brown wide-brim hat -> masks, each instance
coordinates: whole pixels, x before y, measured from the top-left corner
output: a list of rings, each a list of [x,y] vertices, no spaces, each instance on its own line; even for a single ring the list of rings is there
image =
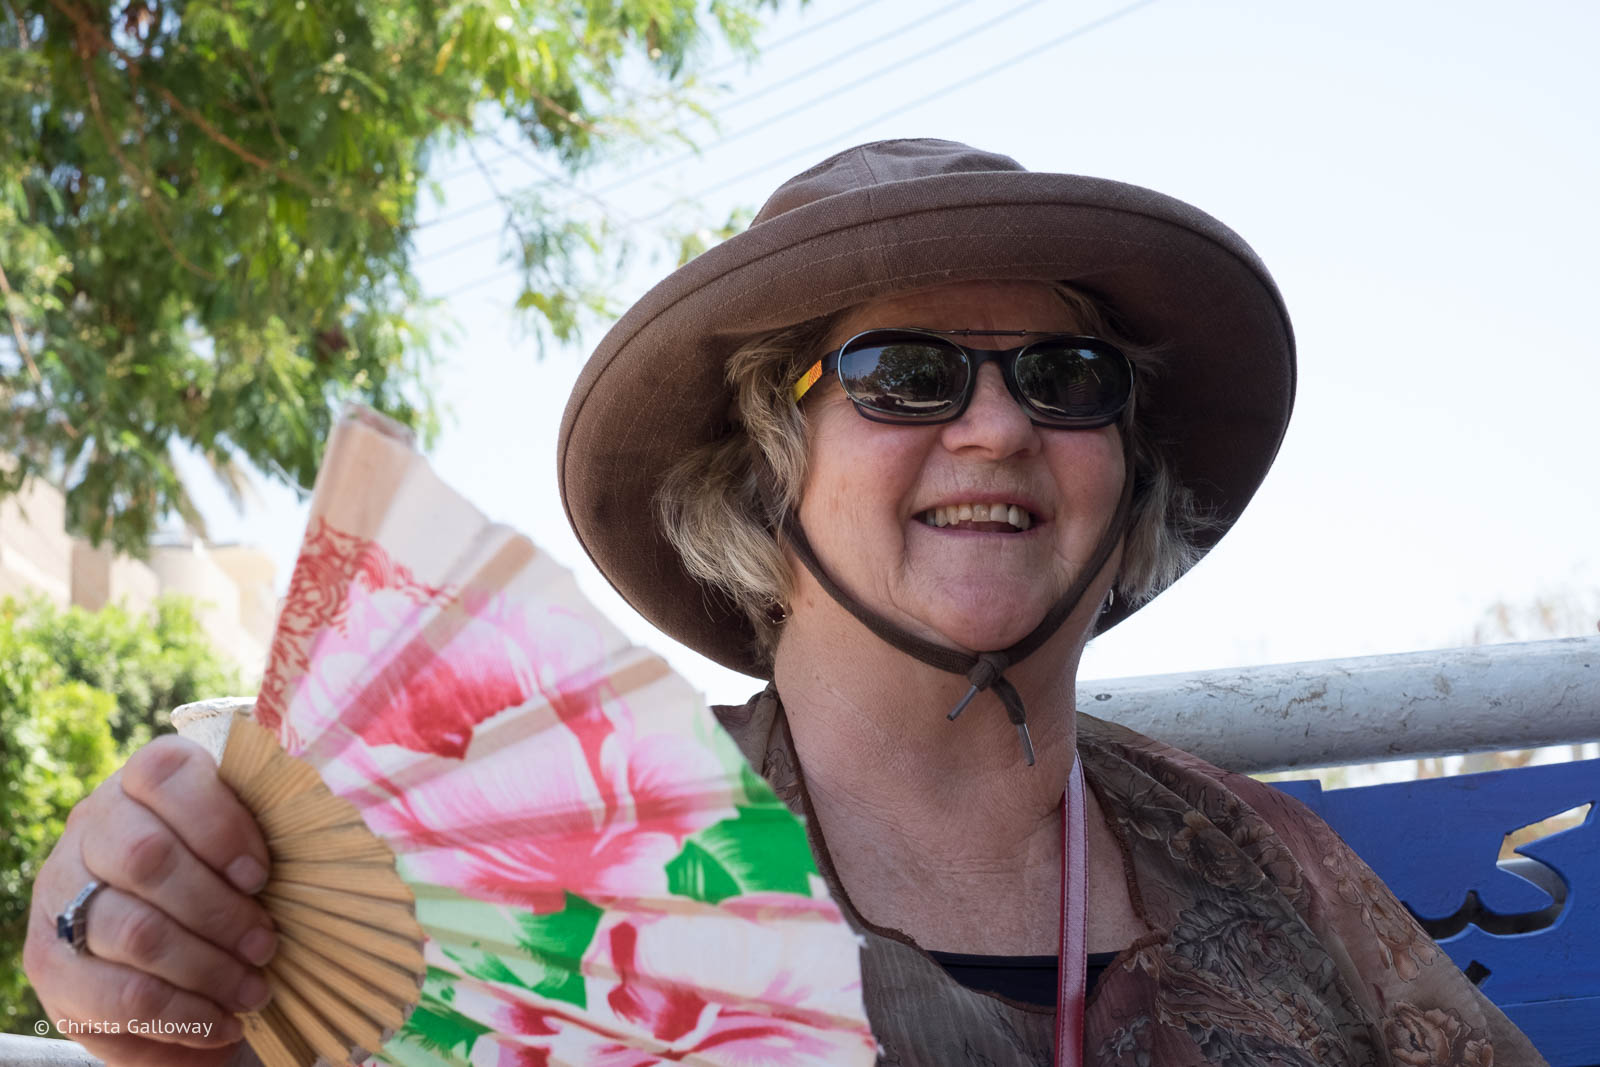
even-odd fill
[[[1024,170],[1015,160],[945,140],[880,141],[843,151],[781,185],[745,231],[679,268],[644,295],[608,333],[580,375],[564,414],[558,445],[558,479],[567,517],[592,561],[626,600],[664,632],[724,666],[762,677],[751,624],[729,597],[691,578],[659,526],[652,499],[664,471],[688,450],[728,433],[732,392],[724,377],[728,357],[748,339],[892,293],[967,280],[1065,282],[1105,303],[1129,337],[1161,346],[1160,373],[1140,382],[1139,413],[1163,442],[1179,477],[1218,524],[1199,539],[1206,550],[1231,526],[1262,481],[1279,447],[1292,409],[1295,385],[1294,341],[1286,308],[1265,266],[1241,238],[1211,216],[1163,194],[1110,180]],[[1121,599],[1101,619],[1102,631],[1136,610]]]

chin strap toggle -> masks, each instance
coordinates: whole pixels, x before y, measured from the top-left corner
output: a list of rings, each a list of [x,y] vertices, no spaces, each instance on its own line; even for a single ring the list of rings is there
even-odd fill
[[[966,675],[972,686],[948,714],[946,719],[953,721],[959,716],[978,693],[986,689],[992,689],[1000,699],[1009,719],[1016,727],[1026,764],[1033,767],[1035,756],[1026,720],[1026,711],[1020,695],[1015,688],[1004,676],[1004,671],[1010,664],[1008,657],[1002,652],[979,653],[976,661]]]

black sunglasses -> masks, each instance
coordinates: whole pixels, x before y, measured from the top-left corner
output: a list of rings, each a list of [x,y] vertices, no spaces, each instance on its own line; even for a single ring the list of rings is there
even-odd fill
[[[992,360],[999,364],[1007,389],[1036,425],[1063,428],[1097,428],[1115,423],[1128,404],[1133,391],[1134,371],[1125,354],[1108,342],[1090,337],[1052,333],[1013,349],[971,349],[948,339],[952,336],[1013,336],[1037,331],[935,331],[907,328],[877,329],[861,332],[808,369],[793,389],[796,404],[825,373],[836,370],[840,383],[860,415],[872,421],[899,424],[934,424],[958,419],[969,405],[981,365]]]

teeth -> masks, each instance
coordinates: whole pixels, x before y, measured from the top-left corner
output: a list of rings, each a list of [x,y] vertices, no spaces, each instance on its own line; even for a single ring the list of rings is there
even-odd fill
[[[1005,522],[1019,530],[1026,530],[1032,527],[1032,519],[1026,509],[1014,504],[977,504],[948,505],[930,509],[922,515],[923,521],[935,527],[943,527],[962,522]]]

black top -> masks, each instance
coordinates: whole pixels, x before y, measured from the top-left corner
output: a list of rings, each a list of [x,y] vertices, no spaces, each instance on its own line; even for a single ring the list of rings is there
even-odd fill
[[[985,955],[933,951],[928,954],[958,982],[969,989],[1000,994],[1016,1001],[1053,1008],[1057,1003],[1058,957],[1053,955],[1021,956]],[[1114,960],[1116,952],[1088,954],[1086,970],[1086,996],[1093,991],[1101,975]]]

